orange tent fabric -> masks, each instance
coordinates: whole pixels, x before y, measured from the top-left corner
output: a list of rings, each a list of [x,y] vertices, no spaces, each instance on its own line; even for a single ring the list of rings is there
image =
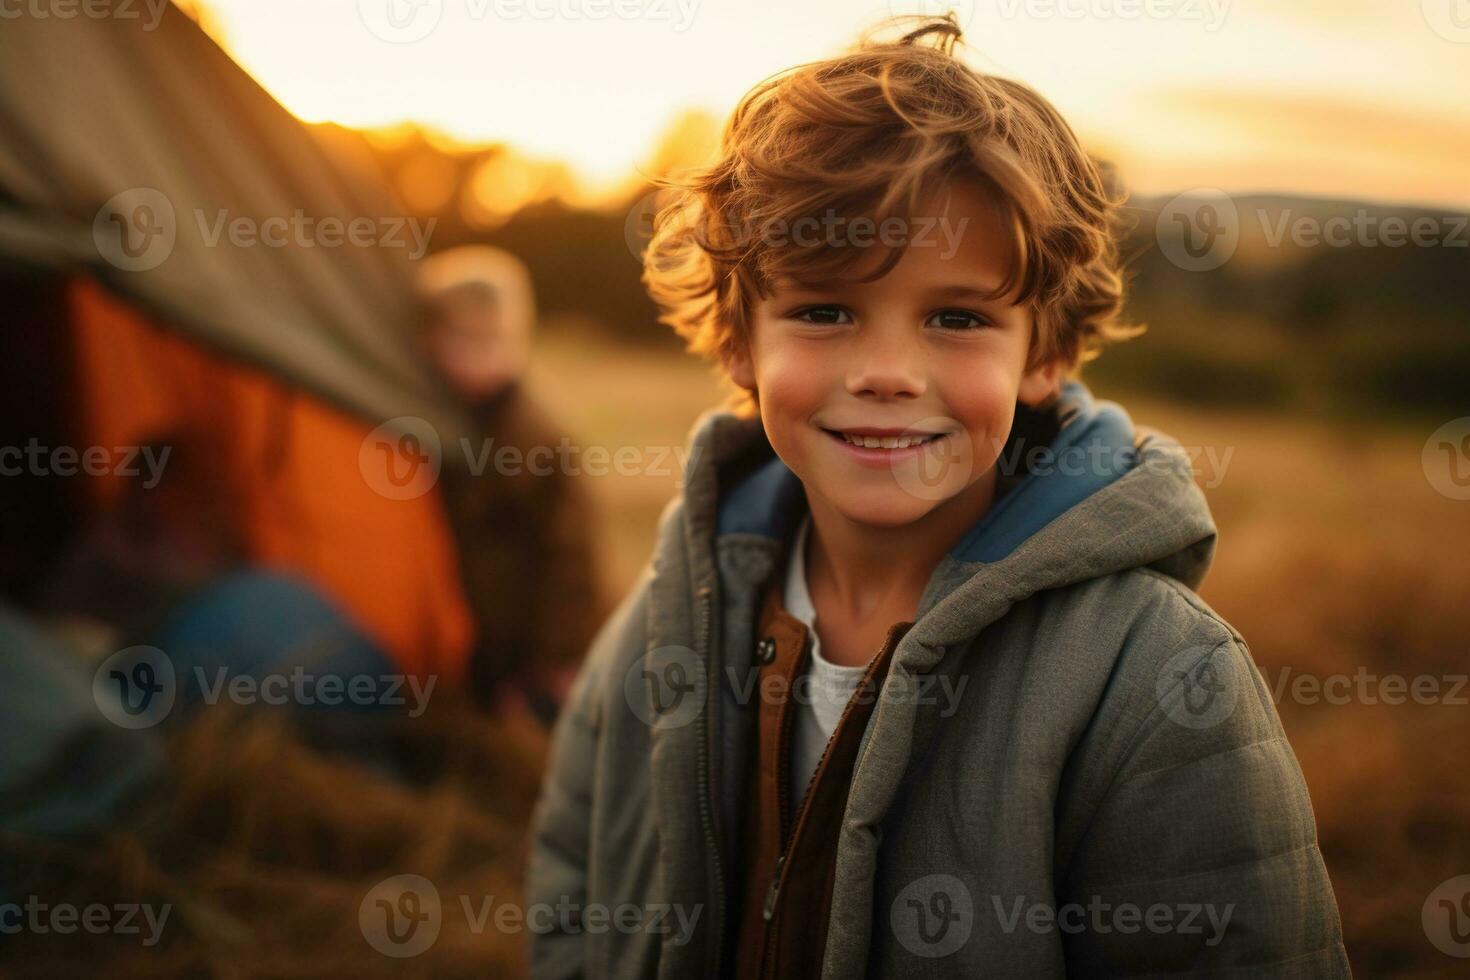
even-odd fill
[[[374,490],[358,462],[371,426],[259,371],[211,352],[156,323],[88,278],[75,278],[68,287],[68,319],[75,359],[75,401],[82,446],[124,447],[157,442],[195,455],[194,464],[177,472],[200,484],[187,492],[211,495],[254,563],[303,575],[332,597],[409,672],[462,678],[475,630],[461,584],[457,556],[437,488],[408,499],[391,499]],[[103,507],[121,489],[120,476],[86,481],[92,506]]]

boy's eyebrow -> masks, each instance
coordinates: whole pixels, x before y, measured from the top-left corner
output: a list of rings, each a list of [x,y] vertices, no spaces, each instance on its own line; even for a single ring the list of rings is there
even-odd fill
[[[933,299],[950,300],[966,300],[993,301],[997,290],[994,286],[987,288],[982,284],[954,283],[922,290],[924,295]],[[840,281],[825,283],[800,283],[792,280],[778,281],[772,283],[773,288],[783,292],[800,293],[822,293],[847,287],[857,286],[859,284]]]
[[[952,284],[934,288],[929,294],[937,298],[955,300],[963,300],[970,299],[982,301],[995,301],[996,287],[985,288],[980,285],[962,284]]]

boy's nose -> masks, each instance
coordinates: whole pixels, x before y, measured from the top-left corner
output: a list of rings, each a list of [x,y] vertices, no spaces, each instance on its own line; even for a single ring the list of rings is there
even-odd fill
[[[850,394],[862,397],[885,399],[916,398],[924,394],[926,387],[926,380],[920,353],[912,349],[912,338],[901,338],[894,340],[868,343],[861,346],[855,353],[848,372],[847,389]]]

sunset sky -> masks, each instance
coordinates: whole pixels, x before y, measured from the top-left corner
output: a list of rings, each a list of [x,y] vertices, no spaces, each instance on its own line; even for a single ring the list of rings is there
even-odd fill
[[[1215,186],[1228,192],[1276,191],[1470,208],[1470,0],[968,0],[955,5],[979,67],[1028,81],[1056,103],[1094,150],[1118,162],[1129,187],[1146,194]],[[591,187],[612,187],[643,162],[681,111],[696,107],[723,117],[746,89],[770,73],[838,51],[887,13],[925,10],[918,0],[500,0],[207,0],[205,24],[244,67],[302,119],[370,127],[416,120],[464,141],[504,141],[537,158],[567,161]]]

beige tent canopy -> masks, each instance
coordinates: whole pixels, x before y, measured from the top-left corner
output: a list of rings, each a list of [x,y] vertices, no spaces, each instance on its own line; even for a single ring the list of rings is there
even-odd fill
[[[148,17],[22,16],[0,22],[0,261],[91,274],[168,326],[376,423],[399,415],[426,418],[447,439],[466,431],[461,411],[413,351],[411,278],[417,242],[378,176],[335,155],[232,62],[190,18],[170,5],[155,26]],[[244,234],[230,233],[236,219],[243,219]]]

